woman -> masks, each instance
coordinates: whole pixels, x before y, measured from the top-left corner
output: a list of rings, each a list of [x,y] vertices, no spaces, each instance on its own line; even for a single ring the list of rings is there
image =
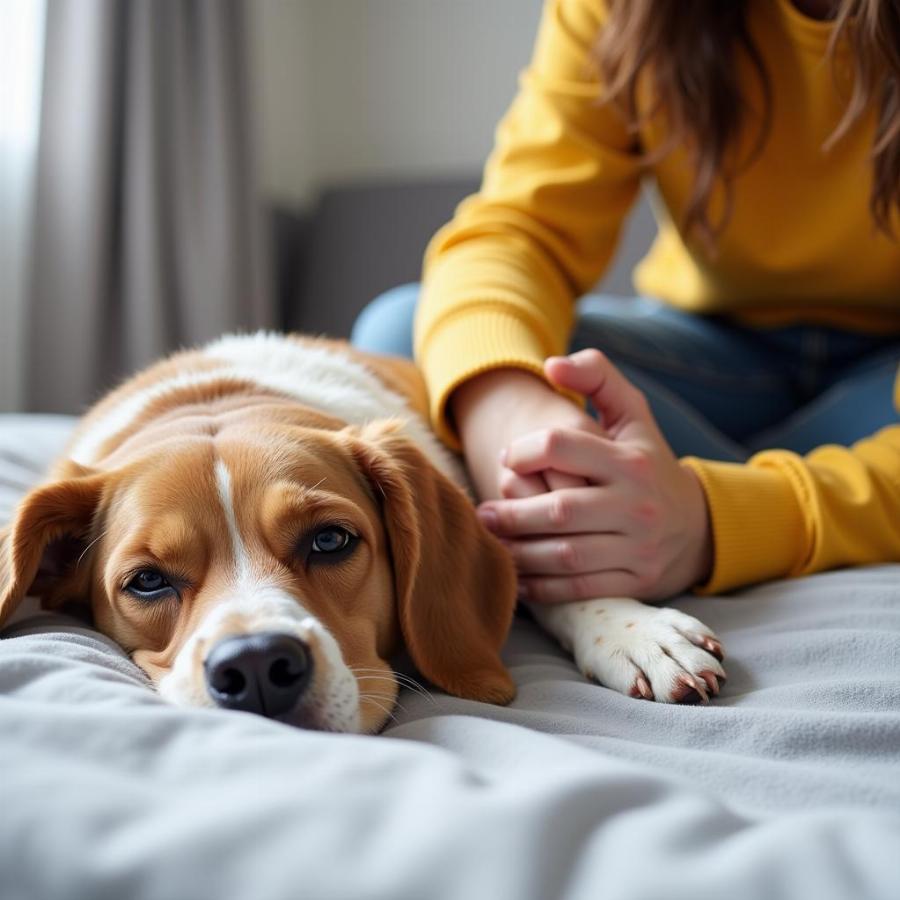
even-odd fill
[[[621,594],[655,600],[688,589],[714,593],[767,579],[900,558],[900,429],[892,403],[900,343],[900,9],[898,0],[550,0],[518,96],[501,124],[480,192],[466,201],[430,244],[416,323],[416,355],[428,383],[435,427],[445,440],[462,448],[481,499],[483,521],[507,542],[520,568],[523,598],[552,602]],[[634,274],[640,300],[586,299],[574,319],[573,300],[594,286],[614,250],[618,232],[644,180],[654,184],[660,234]],[[401,350],[415,299],[409,287],[377,301],[360,318],[354,339],[370,349]],[[570,401],[590,398],[603,428]],[[386,327],[400,342],[384,341]]]

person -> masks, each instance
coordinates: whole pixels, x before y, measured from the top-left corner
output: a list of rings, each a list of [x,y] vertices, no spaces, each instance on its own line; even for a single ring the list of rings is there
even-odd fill
[[[422,285],[397,289],[371,303],[354,326],[353,342],[370,350],[410,353],[414,306],[416,358],[428,385],[434,428],[447,443],[462,450],[478,495],[482,521],[506,542],[519,568],[522,599],[548,603],[622,594],[652,601],[687,591],[718,593],[763,581],[847,566],[900,560],[900,381],[894,382],[900,355],[900,6],[892,0],[548,0],[531,62],[498,132],[479,193],[467,199],[428,246]],[[637,300],[588,295],[615,251],[617,235],[643,184],[653,187],[659,234],[635,273]]]

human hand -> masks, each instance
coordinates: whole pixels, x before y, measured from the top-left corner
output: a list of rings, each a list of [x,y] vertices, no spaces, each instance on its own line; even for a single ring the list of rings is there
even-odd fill
[[[692,470],[679,464],[657,426],[645,398],[598,350],[584,350],[567,357],[548,358],[544,371],[554,384],[586,395],[601,415],[605,431],[552,427],[523,434],[508,445],[504,465],[519,477],[529,477],[550,469],[582,479],[584,484],[523,498],[485,502],[478,509],[484,525],[506,541],[518,567],[524,598],[535,602],[561,602],[609,596],[628,596],[640,599],[661,599],[678,593],[707,579],[712,563],[712,541],[707,504],[702,486]]]
[[[502,465],[501,454],[513,441],[537,429],[559,429],[602,433],[598,423],[540,378],[526,371],[517,369],[499,369],[484,373],[463,384],[450,396],[450,408],[460,436],[470,477],[480,499],[527,497],[554,489],[584,486],[587,482],[581,477],[548,471],[520,475]]]

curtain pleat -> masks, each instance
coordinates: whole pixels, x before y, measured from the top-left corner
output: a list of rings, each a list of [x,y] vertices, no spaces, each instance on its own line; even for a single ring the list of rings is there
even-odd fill
[[[245,11],[242,0],[48,0],[47,36],[35,204],[32,278],[24,347],[28,408],[43,411],[78,412],[116,381],[171,350],[205,341],[227,331],[273,326],[262,210],[256,180]]]

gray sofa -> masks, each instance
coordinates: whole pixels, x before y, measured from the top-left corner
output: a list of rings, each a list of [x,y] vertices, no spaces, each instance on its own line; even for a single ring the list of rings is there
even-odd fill
[[[450,219],[457,204],[479,186],[476,175],[438,180],[400,180],[334,185],[323,190],[314,208],[309,213],[275,206],[271,216],[274,256],[274,282],[277,286],[281,322],[286,329],[346,337],[358,312],[369,300],[392,287],[420,279],[422,257],[430,236]],[[636,208],[623,229],[618,252],[602,283],[603,292],[624,296],[632,295],[631,271],[648,247],[656,230],[649,202],[646,198]]]

